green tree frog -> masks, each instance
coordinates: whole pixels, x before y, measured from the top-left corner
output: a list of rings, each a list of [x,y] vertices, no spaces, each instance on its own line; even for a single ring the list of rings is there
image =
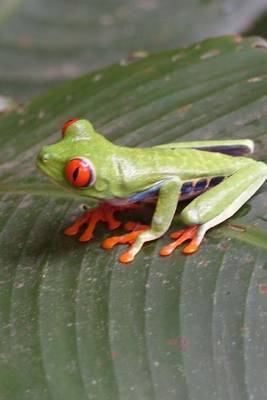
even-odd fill
[[[65,123],[62,129],[62,140],[55,144],[43,147],[37,157],[37,165],[40,170],[62,187],[87,198],[92,198],[98,201],[98,206],[88,211],[64,231],[66,235],[76,235],[82,226],[87,225],[79,240],[83,242],[91,239],[96,225],[100,221],[106,222],[111,230],[119,227],[121,223],[114,216],[115,211],[136,206],[141,202],[154,201],[156,205],[150,226],[137,224],[130,222],[125,227],[129,232],[123,235],[107,238],[102,245],[106,250],[120,243],[129,245],[126,252],[121,255],[119,260],[123,263],[131,262],[145,243],[159,238],[169,229],[176,210],[178,201],[188,199],[193,199],[182,211],[180,217],[186,228],[170,235],[175,240],[162,248],[160,254],[165,257],[186,241],[189,241],[182,251],[187,254],[195,252],[209,229],[221,223],[230,217],[257,191],[267,178],[267,165],[244,156],[253,152],[254,145],[251,140],[200,141],[164,144],[147,148],[133,148],[115,145],[95,131],[91,123],[84,119],[74,119]]]

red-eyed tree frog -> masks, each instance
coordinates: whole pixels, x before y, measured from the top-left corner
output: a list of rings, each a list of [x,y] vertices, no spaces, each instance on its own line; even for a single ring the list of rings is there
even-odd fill
[[[126,224],[126,228],[129,232],[123,235],[111,237],[105,240],[102,245],[106,250],[121,242],[130,246],[118,259],[123,263],[131,262],[145,243],[159,238],[169,229],[176,210],[178,201],[186,199],[193,199],[183,210],[180,216],[186,227],[182,230],[170,234],[174,241],[162,248],[159,254],[166,256],[172,253],[174,249],[186,241],[190,241],[182,251],[187,254],[195,252],[209,229],[231,217],[257,191],[267,178],[267,165],[244,156],[253,152],[254,143],[250,140],[201,141],[165,144],[148,148],[133,148],[115,145],[95,131],[91,123],[83,119],[74,119],[65,123],[62,129],[62,140],[55,144],[43,147],[37,157],[37,167],[59,185],[68,190],[85,197],[97,200],[99,204],[96,208],[86,211],[84,215],[64,231],[66,235],[76,235],[82,226],[87,225],[79,240],[83,242],[91,239],[96,225],[100,221],[107,222],[109,229],[119,228],[121,222],[114,218],[114,212],[124,208],[135,207],[141,202],[154,201],[156,205],[150,226],[131,223]]]

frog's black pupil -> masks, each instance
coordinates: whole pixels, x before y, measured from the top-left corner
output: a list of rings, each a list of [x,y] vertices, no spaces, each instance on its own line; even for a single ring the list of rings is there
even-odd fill
[[[73,175],[73,180],[74,182],[77,178],[79,173],[79,167],[78,167],[74,170]]]

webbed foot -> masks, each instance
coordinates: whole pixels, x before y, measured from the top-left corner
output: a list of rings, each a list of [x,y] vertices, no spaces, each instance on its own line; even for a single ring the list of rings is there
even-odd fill
[[[142,225],[138,223],[132,222],[127,222],[124,226],[125,229],[131,232],[118,236],[109,237],[102,242],[102,247],[105,249],[110,249],[114,247],[115,245],[120,244],[126,244],[133,245],[135,241],[138,237],[140,234],[149,229],[149,225]],[[129,262],[133,261],[135,254],[131,245],[128,250],[120,255],[119,260],[122,263],[129,263]]]
[[[171,254],[176,248],[185,242],[185,241],[190,240],[190,243],[181,251],[186,254],[190,254],[196,252],[198,249],[200,243],[201,242],[197,240],[197,234],[199,229],[199,225],[194,225],[178,231],[177,232],[173,232],[170,236],[171,238],[176,239],[175,241],[165,246],[161,249],[160,254],[162,256],[167,256]]]
[[[91,240],[93,236],[94,231],[98,222],[106,222],[109,230],[117,229],[121,224],[121,222],[114,218],[114,213],[121,208],[113,206],[105,203],[101,204],[101,205],[86,212],[70,226],[64,230],[64,234],[69,236],[76,235],[80,229],[83,225],[87,225],[86,229],[82,234],[79,239],[80,242],[85,242]]]

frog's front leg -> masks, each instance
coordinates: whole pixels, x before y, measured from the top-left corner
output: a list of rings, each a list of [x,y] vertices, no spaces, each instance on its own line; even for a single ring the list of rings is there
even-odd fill
[[[121,222],[114,218],[114,214],[119,208],[111,205],[106,202],[102,202],[99,206],[87,211],[78,219],[70,226],[64,230],[64,234],[69,236],[76,235],[79,231],[82,226],[87,225],[86,229],[80,237],[79,240],[81,242],[89,241],[93,237],[93,233],[98,222],[105,222],[108,224],[108,228],[111,230],[118,228],[121,224]]]
[[[177,240],[162,248],[160,254],[164,256],[171,254],[177,247],[187,240],[191,241],[182,251],[187,254],[195,252],[203,239],[206,232],[211,228],[223,222],[237,212],[243,205],[247,201],[248,201],[264,182],[267,178],[267,165],[261,162],[251,161],[247,165],[236,172],[230,177],[218,185],[193,200],[181,213],[181,219],[185,224],[190,226],[181,231],[172,233],[171,237]]]
[[[131,244],[128,250],[120,256],[119,260],[123,263],[128,263],[132,261],[137,253],[139,252],[145,242],[154,240],[162,236],[168,229],[174,216],[181,188],[181,180],[177,177],[172,177],[165,180],[160,187],[156,208],[152,220],[151,227],[141,226],[132,232],[125,235],[108,238],[103,242],[102,246],[106,249],[108,249],[119,243],[129,243]]]

